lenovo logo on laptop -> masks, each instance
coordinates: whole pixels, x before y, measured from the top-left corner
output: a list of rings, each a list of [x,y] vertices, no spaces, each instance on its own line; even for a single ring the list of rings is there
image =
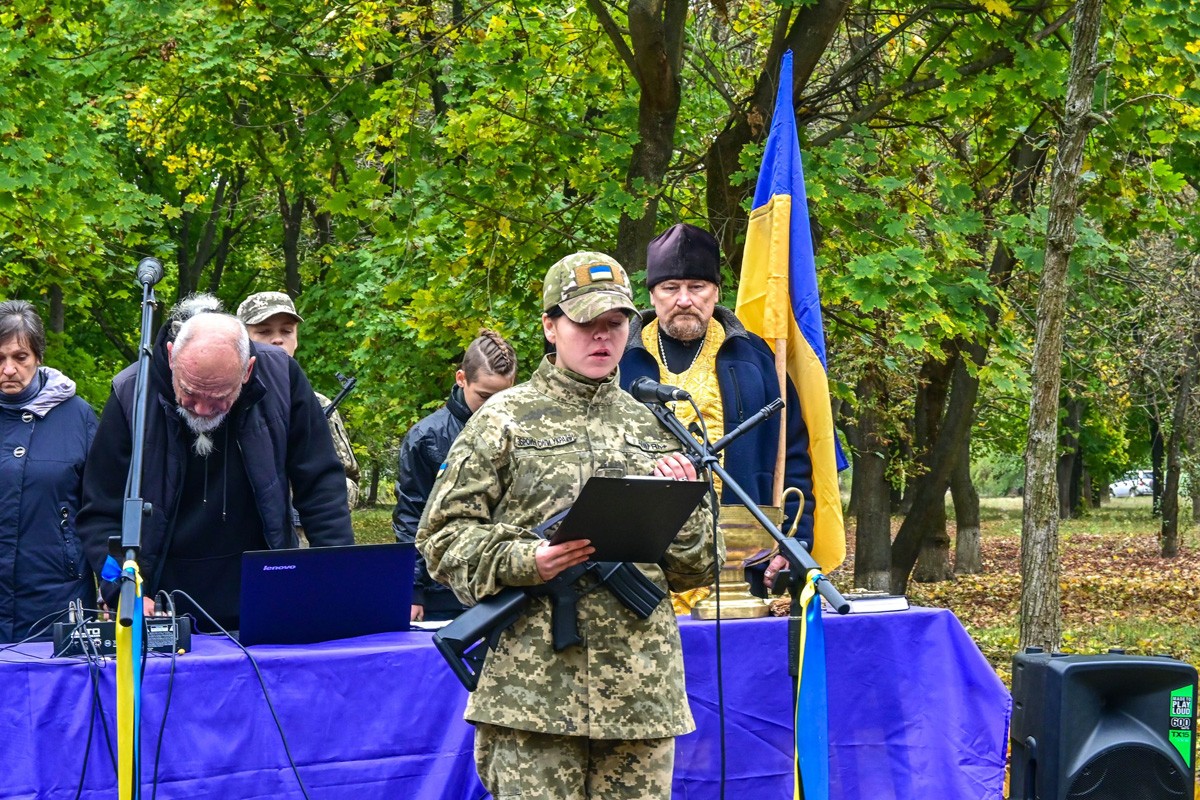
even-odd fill
[[[296,570],[296,564],[289,564],[287,565],[263,565],[263,571]]]

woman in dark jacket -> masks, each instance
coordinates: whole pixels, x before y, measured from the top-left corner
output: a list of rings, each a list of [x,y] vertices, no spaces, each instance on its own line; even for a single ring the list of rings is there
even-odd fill
[[[0,303],[0,643],[20,641],[28,637],[48,637],[51,624],[75,599],[94,606],[95,586],[75,530],[75,517],[80,505],[83,467],[98,421],[91,407],[75,394],[75,383],[55,369],[42,366],[45,348],[44,328],[32,305],[19,299]]]
[[[432,487],[451,445],[470,417],[491,396],[512,386],[516,378],[517,360],[513,346],[497,333],[485,327],[467,348],[450,396],[444,406],[416,423],[405,436],[400,449],[395,489],[397,501],[393,516],[393,529],[398,542],[414,542],[419,523]],[[414,585],[411,616],[413,621],[434,621],[453,619],[465,609],[449,588],[438,583],[430,577],[424,559],[418,554],[414,572]]]

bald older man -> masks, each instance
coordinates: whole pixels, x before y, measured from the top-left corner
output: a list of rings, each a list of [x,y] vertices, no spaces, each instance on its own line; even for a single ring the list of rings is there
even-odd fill
[[[186,308],[161,329],[150,368],[142,492],[154,512],[143,524],[140,564],[147,599],[160,590],[183,590],[225,629],[238,628],[241,553],[250,550],[296,547],[298,543],[289,510],[289,483],[294,489],[294,503],[313,546],[353,544],[343,469],[336,455],[320,405],[299,365],[278,347],[256,348],[239,318],[209,310],[213,305],[201,303],[200,314]],[[115,377],[85,469],[79,531],[92,566],[103,575],[110,536],[120,535],[125,482],[129,464],[136,370],[133,364]],[[116,585],[105,582],[101,589],[110,603],[115,599]],[[197,612],[188,601],[176,601],[178,610]],[[203,614],[197,613],[201,630],[213,628]]]

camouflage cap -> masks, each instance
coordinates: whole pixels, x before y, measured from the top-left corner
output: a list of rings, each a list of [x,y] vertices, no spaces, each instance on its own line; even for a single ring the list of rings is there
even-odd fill
[[[607,311],[618,309],[636,311],[628,278],[624,269],[615,259],[597,252],[580,252],[562,259],[550,267],[544,280],[543,293],[543,310],[548,311],[558,305],[571,321],[581,324],[586,324]]]
[[[287,314],[295,318],[297,322],[302,322],[303,318],[297,313],[292,300],[285,292],[259,292],[248,297],[238,306],[237,315],[245,324],[251,325],[260,323],[279,313]]]

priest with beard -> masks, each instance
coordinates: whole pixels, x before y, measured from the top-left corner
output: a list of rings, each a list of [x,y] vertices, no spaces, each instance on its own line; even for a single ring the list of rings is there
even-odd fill
[[[620,366],[620,383],[626,389],[640,376],[687,390],[699,408],[712,441],[730,432],[781,394],[775,368],[774,353],[765,341],[744,327],[732,310],[720,305],[722,275],[719,243],[711,233],[694,225],[679,222],[651,241],[647,249],[646,283],[653,307],[632,318],[628,342]],[[772,504],[781,420],[776,415],[731,442],[721,457],[728,473],[757,504]],[[804,502],[791,499],[785,505],[785,531],[790,531],[795,520],[797,538],[811,547],[813,532],[812,468],[808,450],[808,432],[801,416],[798,395],[789,378],[786,388],[784,486],[800,489]],[[686,426],[697,419],[688,403],[676,402],[673,411]],[[723,503],[737,503],[737,499],[717,484]],[[770,577],[785,563],[782,558],[768,569]]]
[[[202,295],[184,300],[159,332],[149,370],[142,494],[153,510],[143,521],[140,560],[146,614],[153,613],[158,591],[181,593],[173,596],[178,613],[193,613],[201,630],[214,630],[212,620],[229,631],[238,628],[242,552],[298,547],[289,507],[289,485],[295,491],[292,500],[313,546],[353,544],[343,470],[311,386],[298,364],[279,347],[253,343],[239,318],[220,312],[217,299]],[[116,579],[120,567],[109,555],[109,537],[120,535],[126,479],[130,461],[137,365],[129,366],[115,377],[84,471],[83,503],[77,527],[93,569],[104,578]],[[110,606],[115,606],[118,583],[101,580],[101,592]]]

